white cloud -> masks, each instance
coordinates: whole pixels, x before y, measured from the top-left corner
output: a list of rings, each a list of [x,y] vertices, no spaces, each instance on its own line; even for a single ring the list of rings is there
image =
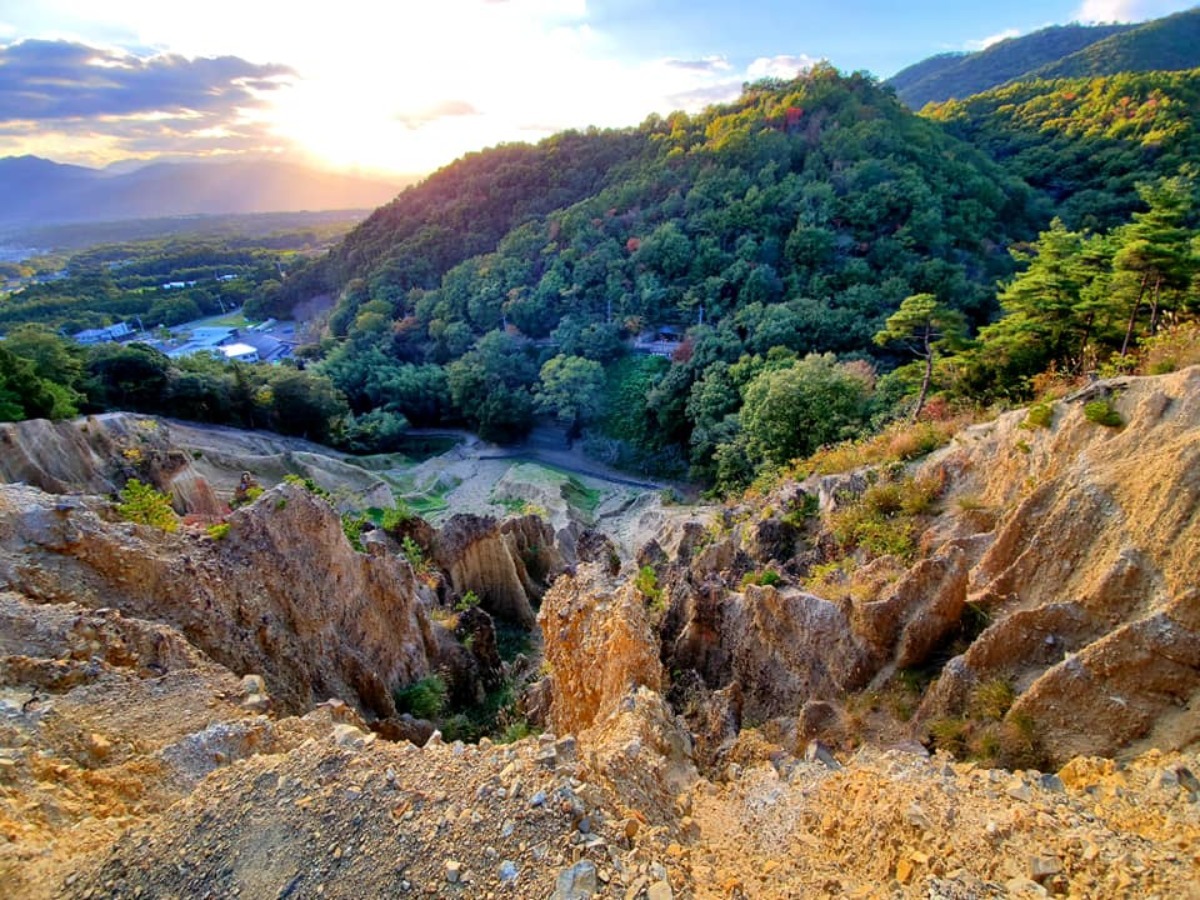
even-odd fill
[[[754,60],[747,69],[747,76],[752,80],[769,77],[790,79],[795,78],[800,71],[810,69],[818,60],[807,55],[803,54],[797,56],[789,55],[779,55],[771,57],[761,57]]]
[[[343,0],[321,13],[299,9],[291,0],[205,0],[203,8],[160,0],[47,0],[9,5],[1,0],[3,21],[14,23],[20,36],[73,38],[95,46],[126,48],[142,56],[164,51],[189,58],[235,56],[255,64],[281,64],[297,73],[289,90],[272,92],[269,104],[253,109],[253,123],[279,146],[299,148],[316,160],[338,166],[403,173],[430,172],[468,151],[507,141],[534,140],[564,128],[628,126],[654,112],[695,111],[712,102],[736,98],[742,83],[767,76],[791,78],[815,61],[806,55],[761,57],[747,66],[721,55],[636,60],[590,23],[588,0],[440,0],[436,3],[388,0]]]
[[[1083,0],[1075,15],[1078,21],[1087,23],[1110,22],[1138,22],[1167,15],[1194,6],[1194,0]]]
[[[980,51],[1004,40],[1012,38],[1018,37],[1023,33],[1018,29],[1014,28],[1013,27],[981,39],[967,41],[964,45],[964,49],[972,51]]]
[[[665,65],[685,70],[704,73],[726,71],[733,68],[724,56],[709,56],[696,60],[684,60],[671,58],[664,61]]]

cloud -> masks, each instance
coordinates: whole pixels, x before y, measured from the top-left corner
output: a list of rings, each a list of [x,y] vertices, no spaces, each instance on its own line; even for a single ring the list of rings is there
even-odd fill
[[[253,114],[265,106],[267,96],[288,84],[294,74],[288,66],[255,64],[233,56],[190,59],[175,54],[137,55],[68,41],[28,40],[0,47],[0,134],[21,139],[28,149],[35,149],[57,140],[73,143],[79,155],[100,151],[140,155],[193,148],[198,153],[211,152],[215,147],[260,148],[271,137]]]
[[[810,69],[818,60],[801,53],[797,56],[789,55],[779,55],[771,57],[761,57],[754,60],[747,68],[747,76],[751,79],[759,79],[768,77],[789,79],[795,78],[800,71]]]
[[[192,59],[170,54],[145,57],[63,41],[27,40],[0,48],[0,121],[45,120],[186,110],[219,113],[262,104],[258,93],[275,90],[294,72],[285,66],[253,64],[232,56]]]
[[[1078,21],[1089,23],[1106,22],[1137,22],[1166,15],[1189,8],[1194,4],[1194,0],[1084,0],[1074,15]]]
[[[1018,37],[1023,33],[1018,29],[1014,28],[1010,28],[978,40],[970,40],[964,43],[964,49],[971,51],[979,51],[984,50],[993,45],[1009,39]]]
[[[715,84],[678,92],[666,98],[672,108],[692,112],[698,111],[710,105],[734,101],[741,94],[743,83],[739,81],[726,81]]]
[[[710,56],[697,60],[666,59],[663,63],[669,67],[689,72],[704,73],[713,73],[727,71],[731,69],[729,62],[722,56]]]
[[[480,111],[471,103],[461,100],[445,100],[416,112],[402,112],[396,114],[395,119],[410,129],[417,129],[441,119],[481,115]],[[503,0],[490,0],[490,2],[503,2]]]

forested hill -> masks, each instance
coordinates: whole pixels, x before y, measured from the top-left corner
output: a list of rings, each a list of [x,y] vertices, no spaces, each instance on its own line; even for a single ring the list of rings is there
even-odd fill
[[[268,278],[245,302],[247,316],[288,315],[295,302],[328,292],[335,298],[324,340],[305,349],[302,372],[170,360],[142,345],[80,351],[45,328],[12,329],[0,349],[0,418],[66,413],[73,403],[227,417],[320,435],[355,450],[395,450],[409,424],[467,427],[489,441],[520,438],[541,412],[556,417],[594,458],[638,471],[692,477],[729,491],[837,441],[856,438],[901,417],[953,422],[957,405],[1026,399],[1056,381],[1134,367],[1186,365],[1195,355],[1200,259],[1195,132],[1200,72],[1148,73],[1014,85],[915,114],[872,78],[822,65],[793,79],[747,84],[739,100],[691,115],[652,116],[636,129],[563,134],[534,146],[501,146],[455,162],[377,211],[325,257],[292,266],[283,284]],[[904,436],[910,454],[929,449],[945,434],[934,428]],[[656,347],[633,339],[656,334]]]
[[[371,277],[382,287],[435,286],[443,273],[466,258],[494,249],[501,237],[526,220],[572,204],[594,194],[619,173],[622,163],[638,163],[649,148],[648,135],[640,131],[589,131],[585,133],[565,132],[533,146],[522,144],[506,145],[466,155],[379,208],[322,262],[289,285],[288,298],[293,301],[301,294],[339,288],[351,279]]]
[[[1133,211],[1142,207],[1135,186],[1182,173],[1189,162],[1200,160],[1200,138],[1194,124],[1200,113],[1200,68],[1192,71],[1135,73],[1096,78],[1041,80],[1014,84],[968,98],[928,107],[922,114],[945,124],[952,133],[978,146],[1011,171],[1054,200],[1056,210],[1069,227],[1104,230],[1128,220]]]
[[[686,448],[697,423],[687,410],[691,387],[714,363],[731,364],[748,355],[824,352],[886,357],[871,340],[908,295],[935,294],[976,324],[994,313],[995,282],[1013,271],[1008,245],[1031,237],[1050,214],[1025,185],[938,124],[914,115],[871,78],[821,66],[793,81],[770,80],[749,85],[738,101],[694,115],[653,116],[634,130],[564,135],[532,147],[500,147],[457,161],[377,212],[328,256],[288,278],[283,292],[257,313],[285,313],[288,304],[326,290],[337,295],[321,369],[345,393],[355,413],[396,414],[414,422],[459,421],[489,437],[511,436],[527,429],[538,398],[539,369],[556,353],[568,358],[573,376],[590,366],[611,366],[624,352],[623,340],[651,325],[699,334],[651,397],[634,387],[621,419],[638,432],[624,436],[643,449]],[[600,390],[617,407],[628,380]]]
[[[1056,62],[1048,64],[1032,72],[1031,76],[1042,78],[1101,76],[1133,72],[1185,70],[1200,67],[1200,7],[1150,22],[1129,31],[1120,33],[1098,41]]]
[[[924,60],[902,70],[886,82],[910,108],[919,109],[927,103],[966,97],[1021,78],[1032,71],[1056,62],[1100,40],[1130,30],[1133,26],[1123,25],[1087,26],[1074,24],[1063,26],[1052,26],[1021,37],[1006,39],[974,53],[944,53]]]
[[[1119,73],[1191,69],[1200,66],[1200,7],[1138,25],[1053,26],[1021,37],[1004,40],[976,53],[937,55],[900,71],[887,82],[904,102],[916,110],[930,103],[964,98],[1009,84],[1043,78],[1114,75]]]
[[[501,326],[502,318],[532,336],[546,335],[566,314],[691,323],[703,308],[711,321],[750,302],[802,297],[834,297],[833,303],[882,315],[909,290],[942,288],[961,282],[964,306],[977,306],[1004,256],[993,248],[1032,227],[1030,193],[971,147],[945,135],[942,128],[911,114],[871,80],[822,68],[794,82],[772,81],[753,84],[737,102],[695,115],[653,116],[635,130],[561,134],[534,147],[504,146],[460,159],[375,212],[334,251],[291,282],[282,303],[321,289],[340,291],[357,278],[353,301],[385,300],[397,318],[449,305],[433,319],[465,323],[478,334]],[[410,288],[438,292],[415,308]],[[884,285],[891,274],[904,282]]]

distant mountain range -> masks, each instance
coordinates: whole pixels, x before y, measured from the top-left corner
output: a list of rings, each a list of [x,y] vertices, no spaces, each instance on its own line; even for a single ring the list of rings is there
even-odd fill
[[[265,160],[154,163],[123,172],[60,164],[34,156],[0,158],[0,226],[15,227],[56,223],[109,221],[177,216],[374,208],[392,199],[404,182],[390,183],[317,170],[293,163]]]
[[[971,96],[1008,83],[1044,78],[1112,75],[1125,72],[1192,69],[1200,66],[1200,6],[1184,12],[1145,23],[1086,26],[1076,24],[1050,27],[1022,37],[1004,40],[976,53],[949,53],[931,57],[905,69],[886,82],[908,106],[917,110],[929,103]]]

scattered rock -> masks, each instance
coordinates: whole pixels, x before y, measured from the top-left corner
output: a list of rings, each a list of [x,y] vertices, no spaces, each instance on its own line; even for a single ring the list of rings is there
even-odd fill
[[[584,900],[593,896],[598,888],[597,868],[594,863],[584,860],[559,873],[556,882],[554,900]]]

